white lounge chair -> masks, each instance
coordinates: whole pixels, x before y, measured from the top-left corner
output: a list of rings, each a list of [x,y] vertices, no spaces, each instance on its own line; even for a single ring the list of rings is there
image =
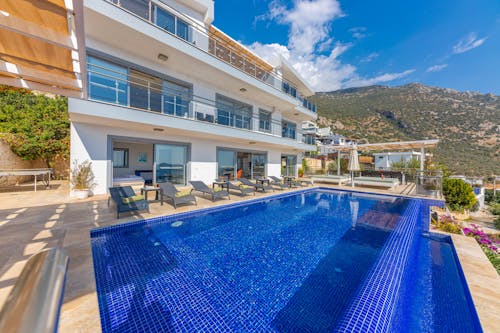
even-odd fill
[[[399,183],[399,179],[395,178],[390,178],[370,177],[355,177],[354,180],[354,184],[356,185],[365,186],[382,187],[390,189],[394,189]]]
[[[314,182],[323,183],[335,183],[339,185],[344,185],[342,184],[347,183],[350,181],[350,177],[346,176],[330,175],[315,175],[317,176],[312,176],[311,178]]]

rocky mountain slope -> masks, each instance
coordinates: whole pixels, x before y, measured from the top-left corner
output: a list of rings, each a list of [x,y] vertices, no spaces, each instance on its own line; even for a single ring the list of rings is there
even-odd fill
[[[335,132],[354,138],[372,143],[390,141],[432,139],[436,138],[441,140],[435,154],[437,160],[444,163],[455,173],[486,176],[493,174],[500,175],[500,97],[492,94],[483,94],[472,92],[462,92],[413,83],[398,87],[372,86],[317,93],[313,98],[318,107],[319,123],[322,127],[330,125]]]

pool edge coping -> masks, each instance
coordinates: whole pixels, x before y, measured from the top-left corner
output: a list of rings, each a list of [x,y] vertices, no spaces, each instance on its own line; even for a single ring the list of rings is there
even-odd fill
[[[476,311],[483,332],[492,333],[497,332],[497,325],[500,318],[500,292],[498,288],[500,285],[500,277],[487,257],[475,239],[470,237],[456,234],[438,233],[439,234],[444,234],[450,237],[453,248],[458,259],[459,264]],[[485,270],[478,266],[484,266],[489,267]],[[489,281],[490,283],[485,288],[484,283]],[[499,317],[498,319],[490,318],[493,316]],[[488,289],[486,293],[484,289]]]
[[[125,228],[142,225],[147,223],[147,221],[153,222],[157,222],[156,220],[168,218],[185,218],[200,214],[207,213],[211,211],[220,210],[231,208],[244,206],[256,202],[258,202],[286,197],[298,193],[306,193],[314,190],[335,191],[353,193],[359,193],[380,196],[385,196],[409,199],[414,199],[428,201],[438,201],[444,203],[444,199],[419,197],[399,194],[373,192],[369,191],[359,191],[355,189],[328,187],[326,187],[314,184],[314,185],[310,187],[297,189],[283,193],[275,194],[263,197],[242,200],[237,202],[232,202],[205,208],[198,208],[185,212],[168,214],[145,219],[124,222],[106,226],[89,229],[90,238],[96,234],[111,230]]]

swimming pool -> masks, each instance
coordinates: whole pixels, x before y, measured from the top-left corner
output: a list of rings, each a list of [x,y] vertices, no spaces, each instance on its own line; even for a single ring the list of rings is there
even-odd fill
[[[287,332],[377,331],[477,332],[481,330],[473,305],[453,248],[448,239],[427,234],[430,205],[438,205],[442,202],[321,189],[310,189],[301,191],[219,207],[92,230],[91,239],[98,298],[103,332],[229,331],[242,332],[266,331]]]

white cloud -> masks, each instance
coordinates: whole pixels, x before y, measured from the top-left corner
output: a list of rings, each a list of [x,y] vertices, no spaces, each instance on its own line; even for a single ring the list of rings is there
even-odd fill
[[[466,52],[480,46],[486,41],[487,37],[486,37],[479,39],[478,38],[476,34],[472,32],[465,36],[453,46],[452,52],[455,54],[458,54]]]
[[[373,60],[379,56],[379,53],[375,52],[370,53],[368,56],[367,56],[361,60],[361,62],[366,63],[373,61]]]
[[[356,72],[357,68],[353,65],[341,62],[339,57],[351,47],[352,43],[344,43],[334,40],[331,33],[331,25],[334,20],[344,15],[337,0],[294,0],[291,9],[278,0],[270,2],[268,13],[262,16],[256,17],[256,21],[273,20],[280,24],[289,25],[288,46],[275,43],[269,44],[263,44],[256,42],[248,47],[254,51],[263,58],[273,63],[277,54],[283,56],[311,85],[317,91],[329,91],[357,85],[366,85],[387,82],[408,75],[414,71],[413,69],[398,73],[383,74],[373,78],[362,78]],[[352,32],[363,33],[366,29],[362,27],[356,27]],[[372,53],[370,61],[379,54]]]
[[[389,82],[398,79],[402,78],[411,74],[416,70],[414,69],[410,69],[402,72],[392,73],[387,73],[371,78],[367,78],[355,77],[345,83],[346,87],[352,87],[367,86],[382,83]]]
[[[435,65],[431,66],[426,69],[426,72],[438,72],[442,70],[448,66],[447,64],[438,64],[440,65]]]
[[[359,39],[366,37],[366,30],[368,30],[364,27],[356,27],[349,29],[349,31],[352,35],[354,38]]]

